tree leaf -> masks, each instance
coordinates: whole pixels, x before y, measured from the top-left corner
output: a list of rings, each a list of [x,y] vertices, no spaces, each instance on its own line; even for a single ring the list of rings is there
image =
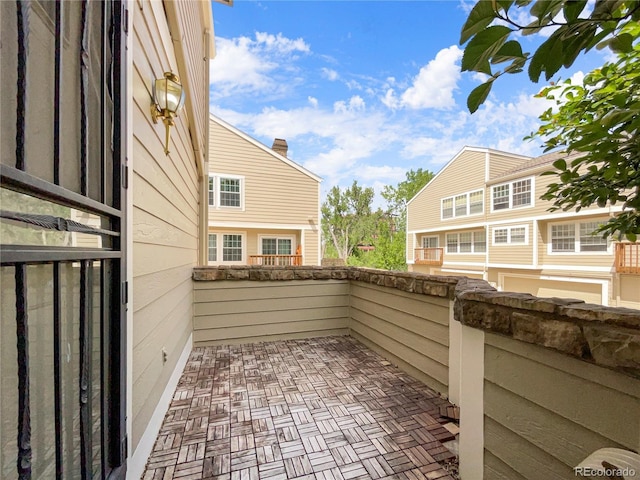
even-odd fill
[[[461,45],[465,43],[473,36],[485,29],[496,17],[496,13],[494,10],[491,0],[479,0],[471,11],[462,29],[459,43]]]
[[[479,107],[486,99],[492,87],[493,81],[491,80],[473,89],[469,95],[467,99],[467,106],[470,113],[474,113]]]
[[[627,53],[632,51],[634,38],[629,34],[624,33],[619,35],[612,37],[601,42],[597,45],[597,49],[601,50],[602,49],[608,47],[613,51],[617,53]]]
[[[547,81],[559,70],[562,65],[562,51],[563,47],[561,38],[557,34],[559,30],[553,33],[545,42],[543,42],[534,54],[529,65],[529,78],[534,82],[538,82],[541,72],[545,70],[545,77]]]
[[[491,59],[491,63],[494,64],[500,63],[511,60],[515,58],[526,58],[523,54],[521,46],[519,42],[514,40],[506,42],[495,54]]]
[[[491,69],[489,64],[489,60],[504,44],[507,38],[513,32],[510,28],[503,26],[491,26],[474,36],[464,50],[461,66],[462,71],[475,71],[491,75]]]
[[[536,17],[540,20],[546,17],[553,18],[562,9],[563,0],[537,0],[531,8],[530,13]]]
[[[563,9],[563,13],[566,20],[570,22],[576,20],[584,9],[587,3],[587,0],[569,0],[564,4]]]
[[[561,158],[553,162],[553,166],[558,170],[566,170],[567,168],[567,164],[565,159]]]

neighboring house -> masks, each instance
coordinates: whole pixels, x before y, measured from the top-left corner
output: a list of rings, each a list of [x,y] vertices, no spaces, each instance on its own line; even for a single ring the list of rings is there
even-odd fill
[[[213,265],[245,265],[249,264],[270,265],[320,265],[320,178],[288,158],[286,140],[276,139],[271,149],[212,114],[209,121],[209,189],[208,264]]]
[[[5,90],[0,133],[2,189],[21,196],[21,200],[2,204],[2,229],[16,234],[2,236],[0,343],[0,478],[140,478],[192,344],[193,300],[192,269],[206,262],[206,217],[208,130],[209,60],[214,55],[212,11],[210,1],[83,1],[36,1],[0,2],[0,73]],[[152,84],[167,72],[176,73],[185,91],[185,107],[173,121],[168,156],[165,152],[165,124],[151,120]],[[43,235],[31,234],[38,227]]]
[[[542,297],[570,297],[604,305],[640,308],[640,267],[638,261],[639,244],[613,242],[592,234],[596,227],[621,210],[620,206],[592,207],[577,212],[547,211],[552,203],[539,199],[554,177],[539,175],[552,168],[552,162],[560,157],[555,153],[534,158],[483,148],[465,147],[407,204],[407,262],[411,271],[442,275],[458,275],[485,279],[501,290],[530,293]]]

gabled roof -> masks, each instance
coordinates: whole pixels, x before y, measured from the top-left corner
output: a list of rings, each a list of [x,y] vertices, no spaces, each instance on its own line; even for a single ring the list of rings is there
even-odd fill
[[[520,155],[489,148],[480,147],[464,146],[434,177],[407,202],[407,206],[416,198],[437,178],[451,165],[462,155],[467,152],[493,153],[498,154],[508,155],[516,158],[520,158],[524,160],[530,160],[532,157]]]
[[[564,151],[555,151],[557,152],[552,152],[533,158],[527,162],[525,162],[517,167],[503,173],[498,177],[491,179],[490,183],[495,183],[503,180],[509,177],[513,177],[519,175],[523,175],[536,172],[539,170],[545,170],[557,160],[563,158],[571,160],[584,154],[581,153],[576,153],[568,154]]]
[[[222,127],[227,129],[257,147],[263,150],[272,156],[297,170],[318,182],[322,182],[322,178],[318,176],[295,162],[281,155],[252,137],[216,116],[210,113],[210,119]]]

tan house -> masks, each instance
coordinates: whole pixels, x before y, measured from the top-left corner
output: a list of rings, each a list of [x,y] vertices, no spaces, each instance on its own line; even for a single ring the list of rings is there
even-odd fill
[[[288,158],[286,140],[276,138],[271,149],[214,115],[209,116],[209,166],[208,189],[209,220],[208,231],[208,264],[213,265],[320,265],[320,178]]]
[[[553,177],[539,175],[550,168],[559,155],[549,154],[534,158],[483,148],[464,147],[407,205],[407,262],[411,271],[442,275],[459,275],[485,279],[500,290],[530,293],[544,297],[568,297],[605,305],[640,308],[640,270],[637,244],[612,242],[591,234],[599,225],[620,210],[620,206],[593,207],[576,212],[549,212],[550,203],[540,199]]]

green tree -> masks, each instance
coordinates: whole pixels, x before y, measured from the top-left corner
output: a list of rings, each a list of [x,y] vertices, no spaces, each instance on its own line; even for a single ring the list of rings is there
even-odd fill
[[[372,211],[372,204],[374,196],[374,190],[370,187],[363,188],[354,180],[353,185],[343,191],[337,185],[331,189],[321,207],[323,231],[325,239],[329,239],[339,258],[346,260],[353,252],[356,246],[371,239],[375,228],[377,215]]]
[[[550,210],[579,210],[594,204],[601,205],[623,203],[623,212],[601,227],[600,232],[606,236],[615,235],[635,240],[640,232],[640,182],[639,178],[640,162],[639,144],[640,76],[638,72],[640,25],[640,0],[597,0],[592,4],[582,0],[480,0],[470,13],[461,33],[461,44],[468,42],[463,55],[462,70],[481,72],[489,76],[488,80],[470,93],[466,104],[472,113],[486,100],[494,81],[503,75],[521,73],[528,62],[528,77],[536,83],[543,74],[548,81],[563,67],[570,67],[579,55],[593,48],[608,48],[619,55],[617,63],[608,63],[588,75],[583,86],[571,86],[566,83],[545,88],[540,94],[557,102],[558,111],[549,110],[540,117],[543,123],[535,136],[544,137],[546,150],[562,149],[568,153],[583,154],[570,163],[563,159],[554,163],[555,170],[546,174],[559,176],[558,182],[553,182],[541,198],[555,202]],[[516,34],[529,35],[545,29],[552,29],[550,36],[532,54],[524,52]],[[514,19],[522,17],[523,10],[534,20],[521,25]],[[503,64],[503,69],[494,71],[494,66]]]
[[[406,174],[406,179],[400,182],[395,186],[386,185],[381,193],[383,197],[387,202],[388,210],[391,214],[405,216],[407,203],[412,198],[433,178],[434,174],[430,171],[420,168],[416,170],[409,170]]]
[[[640,2],[636,0],[596,0],[592,10],[588,11],[589,1],[582,0],[480,0],[471,11],[461,31],[460,44],[466,44],[462,60],[462,71],[473,71],[483,73],[489,76],[488,80],[470,93],[466,104],[472,114],[486,100],[494,81],[504,74],[518,74],[528,65],[528,74],[531,81],[537,82],[543,72],[548,81],[563,67],[567,68],[572,65],[580,53],[586,52],[594,47],[603,48],[608,47],[617,52],[630,52],[638,36],[632,31],[640,18]],[[532,35],[545,29],[554,31],[532,54],[523,51],[517,35]],[[520,23],[515,19],[528,17],[533,19],[527,23]]]
[[[608,63],[586,76],[582,85],[565,84],[543,89],[541,94],[556,102],[558,110],[548,109],[541,117],[543,123],[535,135],[545,139],[546,151],[561,148],[569,153],[576,152],[583,154],[571,162],[561,159],[554,163],[555,170],[544,174],[558,176],[558,181],[551,183],[542,198],[554,202],[551,210],[579,210],[594,204],[603,207],[609,202],[613,204],[622,203],[623,211],[601,226],[599,232],[606,236],[625,236],[634,242],[640,232],[640,71],[640,45],[630,53],[622,54],[616,64]]]

